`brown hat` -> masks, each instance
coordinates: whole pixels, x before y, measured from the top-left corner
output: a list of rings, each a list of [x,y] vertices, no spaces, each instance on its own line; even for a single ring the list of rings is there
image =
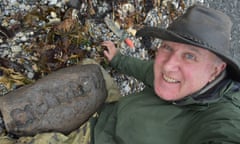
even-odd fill
[[[145,27],[139,30],[136,34],[136,36],[149,37],[156,37],[165,40],[183,43],[192,45],[206,49],[216,54],[228,64],[227,69],[229,77],[230,76],[235,80],[240,81],[240,67],[238,62],[233,56],[230,51],[230,40],[232,23],[229,17],[225,14],[219,11],[200,5],[193,5],[187,9],[186,13],[179,17],[169,25],[168,29],[164,29],[155,27]]]

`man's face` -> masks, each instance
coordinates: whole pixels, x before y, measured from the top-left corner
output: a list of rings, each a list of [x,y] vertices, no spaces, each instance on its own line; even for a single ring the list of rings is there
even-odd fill
[[[211,81],[225,68],[226,64],[223,62],[217,62],[217,56],[209,51],[195,46],[179,43],[167,41],[163,41],[161,46],[156,54],[154,66],[154,89],[156,94],[160,97],[165,100],[177,100],[187,96],[188,95],[198,91]]]

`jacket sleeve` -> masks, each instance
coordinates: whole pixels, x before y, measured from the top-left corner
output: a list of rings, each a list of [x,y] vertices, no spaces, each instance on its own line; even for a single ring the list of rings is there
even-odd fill
[[[206,115],[201,115],[201,117],[197,118],[198,120],[194,121],[187,131],[186,130],[185,140],[184,144],[236,144],[240,143],[240,116],[239,107],[231,108],[230,108],[226,106],[221,110],[214,109],[211,113],[207,113]]]
[[[110,63],[111,66],[118,71],[124,74],[135,77],[137,79],[140,81],[141,81],[146,85],[150,86],[151,88],[153,85],[153,61],[151,61],[141,60],[133,57],[122,55],[119,51],[115,57],[114,57]]]
[[[117,104],[113,103],[111,103],[103,106],[101,113],[94,128],[94,144],[116,144],[114,136],[115,136],[115,132],[116,120],[116,114]]]

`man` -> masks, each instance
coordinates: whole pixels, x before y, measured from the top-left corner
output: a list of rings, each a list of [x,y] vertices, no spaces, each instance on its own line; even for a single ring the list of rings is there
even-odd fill
[[[175,20],[167,29],[163,29],[152,27],[145,27],[137,32],[137,36],[148,37],[153,37],[162,39],[162,44],[158,49],[154,62],[150,61],[143,61],[123,55],[117,50],[112,42],[106,41],[101,44],[108,48],[104,53],[106,57],[114,68],[124,73],[135,77],[145,83],[146,87],[142,92],[134,94],[124,97],[116,103],[111,105],[106,105],[102,110],[95,127],[94,137],[96,144],[154,144],[158,143],[165,144],[231,144],[240,143],[240,68],[238,63],[230,53],[229,42],[232,24],[228,16],[218,11],[198,5],[194,5],[189,8],[184,15]]]

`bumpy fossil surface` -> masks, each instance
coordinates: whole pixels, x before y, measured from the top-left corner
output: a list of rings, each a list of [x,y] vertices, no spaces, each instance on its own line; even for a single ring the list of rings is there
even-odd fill
[[[78,65],[62,69],[58,71],[54,72],[32,84],[18,89],[10,93],[5,96],[1,97],[0,102],[1,102],[0,107],[4,120],[6,128],[9,132],[18,135],[33,135],[41,132],[58,131],[66,134],[76,129],[92,115],[101,105],[104,101],[107,95],[104,78],[103,78],[100,67],[94,64],[89,64],[87,65]]]

